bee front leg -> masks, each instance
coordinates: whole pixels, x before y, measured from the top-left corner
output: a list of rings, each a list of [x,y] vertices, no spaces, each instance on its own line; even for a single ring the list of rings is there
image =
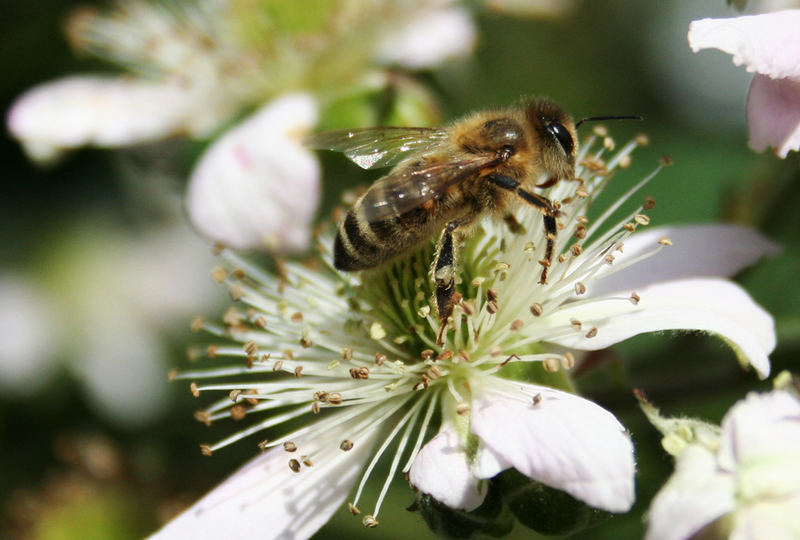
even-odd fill
[[[556,219],[558,212],[549,199],[521,188],[519,182],[509,177],[501,175],[491,175],[486,177],[491,183],[501,188],[512,192],[516,194],[526,202],[536,208],[543,214],[544,226],[546,238],[545,258],[539,261],[543,268],[540,278],[539,283],[543,284],[547,283],[548,270],[552,263],[554,251],[554,246],[557,233],[557,226]]]

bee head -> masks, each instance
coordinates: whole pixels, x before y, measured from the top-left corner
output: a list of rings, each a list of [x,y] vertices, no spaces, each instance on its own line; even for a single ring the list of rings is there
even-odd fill
[[[575,126],[571,118],[555,102],[545,99],[535,99],[528,104],[525,111],[527,119],[538,137],[539,141],[541,165],[549,176],[561,179],[571,179],[574,175],[577,140]]]

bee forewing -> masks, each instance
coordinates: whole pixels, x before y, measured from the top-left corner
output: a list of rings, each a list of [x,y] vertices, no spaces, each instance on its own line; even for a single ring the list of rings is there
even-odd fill
[[[433,128],[389,127],[377,127],[329,131],[311,135],[304,142],[307,147],[318,149],[324,149],[342,152],[361,168],[368,169],[392,166],[399,162],[411,152],[429,149],[447,137],[447,132],[441,129]]]
[[[395,171],[377,180],[365,195],[362,204],[364,216],[369,222],[376,222],[399,216],[423,206],[426,202],[439,198],[451,187],[478,174],[481,170],[494,164],[496,157],[491,155],[477,155],[463,160],[443,162],[420,168]]]

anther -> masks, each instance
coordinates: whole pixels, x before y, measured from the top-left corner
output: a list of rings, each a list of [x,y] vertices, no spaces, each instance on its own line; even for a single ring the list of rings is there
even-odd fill
[[[365,515],[363,519],[362,518],[362,523],[365,527],[370,528],[376,528],[379,524],[378,520],[376,519],[371,515]]]
[[[197,398],[200,396],[200,392],[198,387],[196,383],[191,381],[190,386],[190,391],[193,397]]]
[[[206,426],[210,426],[212,422],[211,421],[211,416],[208,412],[204,411],[196,411],[193,416],[196,420],[206,425]]]
[[[422,360],[424,361],[428,360],[433,356],[434,352],[432,349],[424,349],[420,354]]]
[[[578,281],[579,282],[576,282],[574,287],[576,295],[581,295],[586,293],[586,287],[582,282]]]
[[[518,319],[516,319],[511,323],[510,328],[513,331],[518,331],[524,327],[524,324],[522,320]]]
[[[177,369],[173,369],[169,371],[168,376],[168,380],[169,382],[173,382],[177,377],[179,373]]]
[[[265,317],[261,316],[257,316],[254,320],[254,324],[257,328],[261,329],[266,328],[267,324],[267,320]]]
[[[650,220],[649,216],[642,214],[638,214],[634,216],[634,221],[640,225],[645,226],[650,224]]]
[[[436,358],[437,361],[447,361],[453,358],[453,351],[449,350],[444,350],[443,352],[439,354]]]
[[[350,347],[345,347],[344,349],[343,347],[341,354],[341,358],[344,360],[349,361],[352,359],[353,355],[353,349]]]
[[[634,305],[638,305],[640,301],[640,296],[635,292],[633,292],[629,298],[630,302]]]
[[[201,454],[205,456],[211,456],[213,452],[212,451],[210,446],[205,444],[201,444],[200,447]]]
[[[457,415],[462,416],[468,415],[470,411],[470,407],[469,403],[465,402],[460,402],[456,404],[455,410],[457,414]]]
[[[283,443],[283,447],[286,452],[294,452],[298,449],[295,443],[291,441],[287,441]]]
[[[436,365],[432,365],[426,372],[427,375],[432,379],[436,379],[440,378],[442,374],[442,370]]]
[[[258,445],[257,445],[259,449],[262,453],[266,451],[268,448],[269,441],[270,440],[266,439],[258,443]]]
[[[283,351],[283,358],[287,360],[292,360],[294,359],[294,355],[293,351],[287,349]]]
[[[303,366],[297,366],[294,370],[294,374],[296,378],[301,378],[302,376]]]
[[[541,393],[537,393],[537,394],[533,396],[532,401],[533,405],[535,406],[539,405],[542,401],[543,397]]]
[[[215,358],[218,351],[218,346],[216,345],[209,345],[206,350],[206,355],[210,358]]]
[[[337,392],[333,392],[329,394],[328,398],[328,402],[332,405],[339,405],[343,403],[343,399],[341,394]]]
[[[290,459],[288,463],[289,467],[292,471],[296,473],[300,472],[301,468],[301,466],[300,462],[296,459]]]
[[[579,244],[574,244],[570,247],[570,251],[573,256],[576,257],[580,256],[582,253],[582,246]]]
[[[313,463],[308,456],[303,456],[302,459],[302,463],[307,467],[312,467],[313,465]]]
[[[227,272],[224,268],[219,267],[212,269],[211,276],[213,281],[217,284],[222,284],[227,277]]]
[[[280,371],[281,370],[283,365],[283,361],[279,359],[275,361],[272,368],[274,372]]]
[[[660,165],[665,166],[671,166],[673,163],[671,156],[667,155],[662,155],[659,160]]]
[[[235,421],[239,421],[245,418],[247,410],[243,405],[238,404],[231,407],[229,411],[231,418]]]
[[[629,154],[623,156],[620,159],[618,163],[618,167],[622,169],[626,169],[630,167],[632,160],[631,156]]]
[[[193,318],[190,325],[191,330],[195,332],[202,330],[204,323],[204,318],[199,316]]]
[[[656,202],[654,198],[650,196],[646,196],[642,207],[643,207],[644,210],[650,210],[654,208],[656,204]]]
[[[570,324],[573,330],[578,331],[580,331],[582,327],[582,323],[578,320],[573,318],[570,319]]]
[[[360,514],[360,510],[353,504],[350,502],[348,502],[348,509],[351,514],[355,516]]]
[[[497,302],[492,301],[488,301],[486,305],[487,312],[493,315],[493,314],[497,313],[498,309],[498,305]]]
[[[240,268],[237,268],[232,271],[232,275],[235,279],[240,280],[245,278],[247,274],[244,270]]]
[[[311,404],[311,410],[312,414],[319,414],[319,413],[321,409],[320,403],[317,401],[313,401]]]
[[[383,365],[384,363],[387,359],[386,355],[385,355],[381,353],[376,353],[375,356],[375,364],[379,366]]]
[[[238,389],[233,389],[229,394],[229,398],[235,403],[238,399],[242,392],[242,390]]]
[[[587,338],[593,338],[597,336],[598,332],[598,328],[596,327],[592,327],[587,333],[585,336]]]
[[[296,312],[292,314],[290,318],[292,322],[297,323],[301,323],[303,320],[303,316],[301,312]]]
[[[545,359],[542,363],[543,367],[547,372],[552,373],[558,372],[560,368],[560,364],[557,358],[550,357]]]
[[[649,144],[649,139],[647,135],[643,134],[638,134],[635,138],[634,140],[638,146],[645,146]]]
[[[346,439],[341,442],[340,447],[341,450],[346,452],[351,450],[354,446],[354,443],[351,441]]]
[[[535,303],[530,306],[530,311],[533,316],[537,317],[541,316],[543,312],[543,308],[541,304],[537,303]]]
[[[624,229],[629,232],[634,232],[636,229],[636,225],[633,223],[625,223],[623,226]]]
[[[461,348],[458,352],[458,356],[465,362],[469,363],[470,361],[470,357],[467,351]]]
[[[561,366],[566,370],[572,369],[575,364],[575,360],[574,356],[571,352],[567,351],[563,355],[561,359]]]
[[[489,302],[497,302],[498,298],[498,294],[494,289],[489,288],[487,291],[486,295],[488,303]]]
[[[663,238],[659,239],[658,243],[663,246],[669,246],[673,245],[671,239],[667,237],[661,237]]]
[[[249,341],[245,343],[244,342],[243,348],[245,352],[249,355],[256,355],[258,351],[258,347],[254,341]]]
[[[241,299],[243,295],[243,290],[240,284],[236,284],[231,286],[229,290],[230,295],[232,300],[237,301]]]
[[[585,225],[581,224],[577,225],[573,234],[573,235],[576,239],[580,240],[585,238],[587,233],[587,229]]]
[[[387,334],[385,329],[380,323],[376,321],[371,324],[370,329],[370,337],[374,340],[380,340],[384,338]]]

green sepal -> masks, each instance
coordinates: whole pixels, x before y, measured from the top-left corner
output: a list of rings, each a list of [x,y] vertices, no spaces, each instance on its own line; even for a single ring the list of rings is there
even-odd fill
[[[418,494],[414,507],[418,510],[431,531],[439,537],[449,539],[474,539],[490,537],[497,538],[505,536],[512,530],[514,523],[514,518],[495,489],[490,486],[487,495],[483,503],[476,509],[470,512],[451,508],[438,501],[429,495]]]
[[[501,495],[507,506],[521,524],[541,534],[550,535],[564,535],[573,534],[602,522],[609,518],[612,514],[588,506],[564,492],[532,480],[514,469],[509,469],[492,479],[492,485]]]

